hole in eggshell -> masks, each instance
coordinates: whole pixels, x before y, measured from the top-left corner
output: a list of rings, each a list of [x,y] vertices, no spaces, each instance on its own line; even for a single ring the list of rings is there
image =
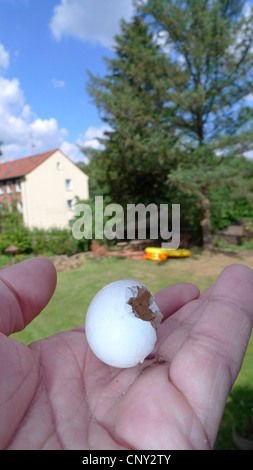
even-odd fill
[[[145,321],[149,321],[155,329],[157,328],[161,321],[162,315],[159,310],[159,309],[155,312],[151,310],[150,306],[154,301],[154,299],[148,290],[144,287],[135,286],[137,287],[137,296],[134,296],[129,299],[128,303],[132,308],[133,312],[137,318],[139,318]]]

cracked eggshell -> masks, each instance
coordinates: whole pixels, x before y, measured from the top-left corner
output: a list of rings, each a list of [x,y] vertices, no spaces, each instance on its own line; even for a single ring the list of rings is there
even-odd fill
[[[135,315],[131,306],[128,302],[130,298],[138,296],[138,288],[145,288],[149,293],[151,297],[150,310],[156,314],[160,315],[159,323],[162,317],[155,300],[146,286],[138,281],[128,280],[121,280],[112,283],[106,286],[97,293],[91,302],[87,312],[85,323],[86,338],[90,347],[94,353],[100,360],[109,365],[120,368],[126,368],[135,366],[144,360],[153,350],[157,339],[156,330],[152,325],[150,321],[145,321]]]

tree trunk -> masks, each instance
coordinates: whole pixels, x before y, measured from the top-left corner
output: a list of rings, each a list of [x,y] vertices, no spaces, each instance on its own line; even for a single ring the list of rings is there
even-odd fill
[[[202,199],[201,203],[201,207],[203,215],[203,218],[201,222],[202,230],[202,235],[203,247],[207,249],[208,249],[212,248],[212,244],[211,223],[210,202],[209,200],[205,195]]]

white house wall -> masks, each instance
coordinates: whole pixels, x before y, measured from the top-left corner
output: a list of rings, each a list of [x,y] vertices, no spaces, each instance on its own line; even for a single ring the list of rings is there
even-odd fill
[[[69,226],[69,221],[73,216],[73,210],[69,209],[67,203],[68,199],[74,202],[77,195],[81,200],[85,200],[89,198],[88,183],[88,176],[84,173],[67,157],[62,152],[57,150],[56,152],[27,175],[25,177],[21,184],[23,209],[23,216],[25,225],[31,228],[35,227],[48,229],[54,227],[63,228]],[[70,189],[66,189],[66,180],[72,180],[72,187],[70,184]]]

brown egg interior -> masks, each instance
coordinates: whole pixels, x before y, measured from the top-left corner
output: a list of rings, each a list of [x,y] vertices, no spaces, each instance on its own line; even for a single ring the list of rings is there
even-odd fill
[[[144,287],[136,286],[138,292],[137,296],[134,296],[129,299],[128,303],[132,308],[133,312],[136,316],[144,321],[149,321],[155,329],[161,322],[163,316],[157,306],[157,311],[152,311],[150,307],[154,300],[150,292]]]

